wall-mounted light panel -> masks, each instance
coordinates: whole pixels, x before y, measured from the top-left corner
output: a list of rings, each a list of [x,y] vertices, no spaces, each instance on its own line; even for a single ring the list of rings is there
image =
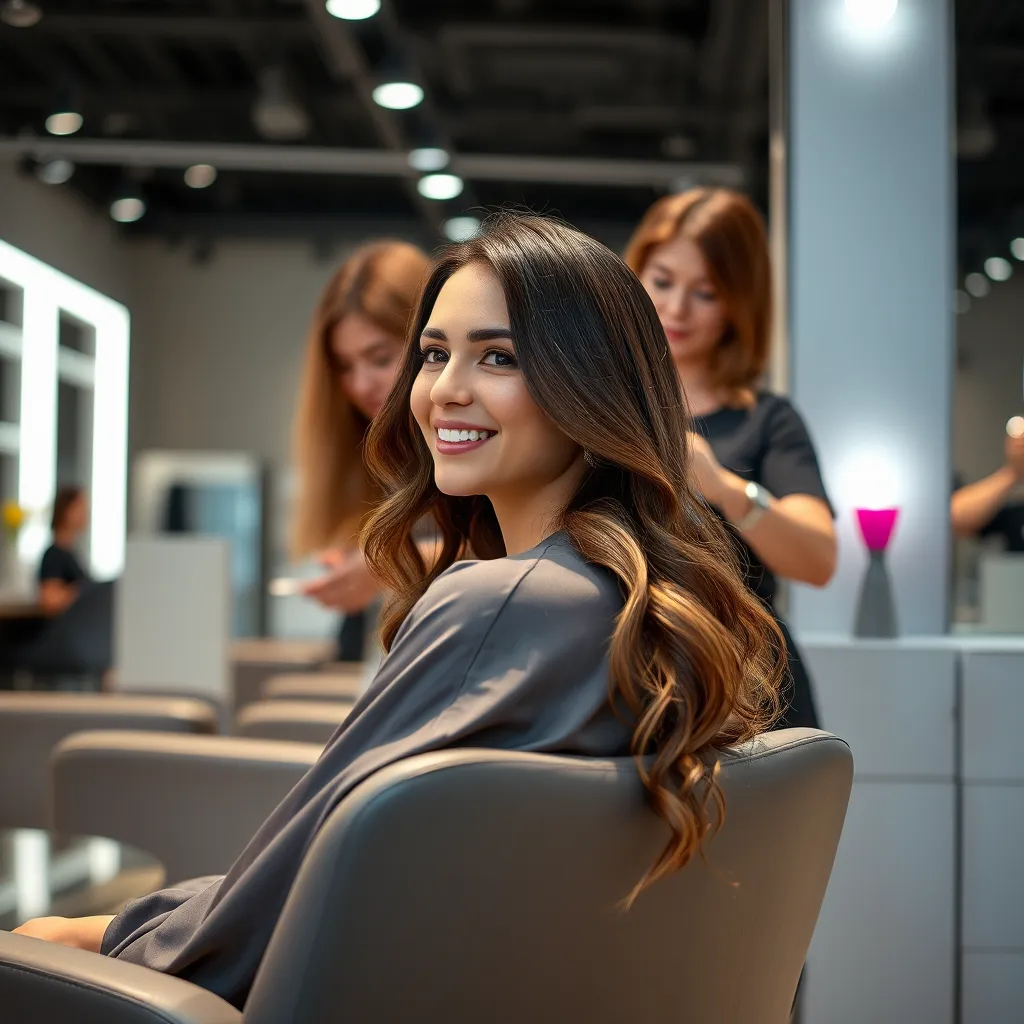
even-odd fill
[[[91,393],[92,423],[88,464],[89,479],[76,481],[88,485],[91,509],[88,561],[97,578],[115,577],[123,569],[125,545],[129,344],[129,313],[124,306],[0,240],[0,286],[20,298],[20,324],[0,323],[0,357],[20,361],[20,422],[1,424],[0,439],[9,448],[16,444],[18,459],[17,501],[32,514],[19,539],[19,556],[28,563],[39,559],[49,536],[49,511],[58,481],[58,386],[62,380]],[[93,338],[90,351],[84,352],[60,345],[61,319],[71,319]]]

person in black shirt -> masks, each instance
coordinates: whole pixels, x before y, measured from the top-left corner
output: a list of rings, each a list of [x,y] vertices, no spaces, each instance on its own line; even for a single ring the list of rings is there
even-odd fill
[[[659,200],[649,209],[626,249],[625,260],[646,287],[658,311],[694,423],[690,440],[695,481],[705,500],[732,528],[749,586],[774,613],[778,577],[823,587],[832,578],[836,563],[836,541],[832,512],[809,434],[799,414],[785,398],[756,389],[766,367],[770,347],[771,293],[770,259],[763,220],[747,198],[726,189],[695,189]],[[788,646],[793,687],[780,727],[818,727],[810,681],[785,624],[779,619]]]
[[[982,480],[957,488],[952,496],[950,513],[954,532],[959,536],[999,536],[1005,539],[1007,551],[1024,553],[1024,500],[1013,500],[1013,496],[1024,481],[1024,423],[1018,424],[1015,418],[1008,429],[1004,445],[1005,459],[1003,466]]]
[[[39,602],[46,615],[57,615],[67,609],[77,597],[82,584],[89,581],[89,577],[79,562],[74,549],[88,522],[88,504],[85,492],[81,487],[72,485],[59,488],[54,501],[52,521],[53,542],[43,555],[39,570]]]

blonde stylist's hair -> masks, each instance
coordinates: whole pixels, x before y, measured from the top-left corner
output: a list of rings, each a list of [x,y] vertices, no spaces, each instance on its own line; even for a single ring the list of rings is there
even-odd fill
[[[344,397],[330,343],[331,331],[349,314],[358,313],[389,335],[401,341],[429,263],[425,254],[414,245],[394,240],[382,240],[363,245],[338,268],[325,287],[312,317],[294,432],[294,449],[299,478],[299,494],[291,541],[292,553],[297,559],[335,543],[351,541],[358,532],[360,522],[379,494],[368,478],[362,463],[363,438],[370,422]]]

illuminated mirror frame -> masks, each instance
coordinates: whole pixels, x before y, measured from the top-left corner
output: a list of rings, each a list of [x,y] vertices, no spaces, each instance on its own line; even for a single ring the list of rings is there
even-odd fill
[[[5,441],[4,450],[18,455],[18,502],[30,515],[19,537],[19,558],[28,564],[38,562],[49,537],[49,511],[55,495],[57,466],[57,400],[59,379],[64,378],[93,391],[89,556],[92,574],[101,579],[119,576],[124,564],[126,513],[128,388],[130,319],[127,308],[0,239],[0,280],[20,292],[22,308],[21,327],[0,324],[0,356],[21,362],[20,423],[0,425]],[[94,356],[59,346],[59,323],[62,312],[93,331],[95,341]]]

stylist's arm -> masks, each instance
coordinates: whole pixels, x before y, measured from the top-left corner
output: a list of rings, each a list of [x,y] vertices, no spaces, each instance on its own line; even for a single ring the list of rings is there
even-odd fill
[[[743,533],[744,539],[771,571],[786,578],[822,587],[831,579],[836,567],[837,547],[831,513],[826,502],[812,495],[794,494],[771,499],[770,506],[754,525]],[[746,494],[747,480],[726,469],[719,463],[707,441],[699,435],[691,433],[689,439],[695,484],[705,499],[733,523],[739,522],[750,509],[750,500]]]

